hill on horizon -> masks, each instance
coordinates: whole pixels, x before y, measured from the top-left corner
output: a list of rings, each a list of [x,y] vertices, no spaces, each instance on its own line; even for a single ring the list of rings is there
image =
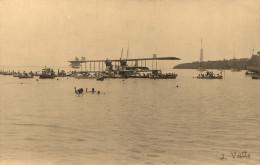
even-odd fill
[[[210,61],[211,60],[202,62],[203,68],[206,69],[224,69],[228,70],[234,68],[242,70],[246,70],[247,62],[250,60],[247,58],[243,58],[239,59],[235,59],[225,60],[227,59],[222,60]],[[199,69],[201,65],[202,64],[198,61],[190,63],[184,63],[177,65],[172,68],[176,69]]]

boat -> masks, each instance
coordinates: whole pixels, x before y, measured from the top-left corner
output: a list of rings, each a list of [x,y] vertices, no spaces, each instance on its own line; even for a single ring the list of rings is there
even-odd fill
[[[97,77],[95,76],[94,76],[87,72],[78,72],[80,73],[76,73],[74,76],[74,78],[79,79],[92,79]]]
[[[149,77],[151,78],[149,79],[176,79],[177,75],[178,74],[171,73],[167,73],[165,74],[161,74]]]
[[[29,74],[24,71],[23,74],[19,74],[18,77],[21,79],[29,78],[33,78],[34,76],[34,75],[31,71]]]
[[[105,77],[103,76],[99,76],[95,79],[98,81],[104,81]]]
[[[34,78],[34,76],[26,75],[19,75],[18,77],[21,79],[30,78]]]
[[[260,79],[260,74],[256,74],[252,76],[252,79]]]
[[[17,76],[21,79],[30,78],[34,78],[34,76],[32,75],[26,74],[25,76],[24,74],[22,75]]]
[[[222,72],[223,71],[219,72],[221,73],[216,75],[212,72],[207,71],[205,74],[200,74],[195,78],[202,79],[223,79]]]
[[[58,75],[56,76],[61,77],[66,77],[67,76],[65,71],[63,70],[60,71],[58,68]]]
[[[55,73],[54,73],[53,69],[48,68],[44,67],[46,68],[42,69],[42,73],[39,78],[44,79],[52,79],[56,77]]]
[[[164,74],[160,71],[162,70],[157,70],[153,72],[154,73],[149,75],[150,77],[150,79],[176,79],[176,78],[178,74],[172,73],[166,73]]]
[[[13,73],[9,71],[5,72],[2,72],[2,75],[6,76],[7,75],[12,75]]]
[[[172,73],[174,74],[170,75],[164,74],[152,77],[149,78],[151,79],[176,79],[177,75],[177,74]]]
[[[246,71],[245,74],[246,75],[255,75],[255,72],[250,71]]]
[[[16,72],[18,73],[14,72],[13,75],[13,77],[18,77],[23,74],[20,74],[22,73]]]
[[[70,71],[66,73],[66,77],[73,77],[77,76],[78,72],[76,71]]]

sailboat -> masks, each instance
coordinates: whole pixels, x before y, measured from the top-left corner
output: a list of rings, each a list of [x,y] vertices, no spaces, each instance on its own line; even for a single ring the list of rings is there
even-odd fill
[[[202,71],[206,71],[203,64],[203,54],[202,41],[202,37],[201,39],[201,43],[200,56],[199,69],[197,70]]]

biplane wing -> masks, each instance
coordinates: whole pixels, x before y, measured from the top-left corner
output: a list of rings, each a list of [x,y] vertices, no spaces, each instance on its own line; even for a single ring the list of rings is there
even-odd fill
[[[128,61],[135,61],[150,60],[181,60],[180,58],[174,57],[158,57],[154,58],[141,58],[125,59],[116,59],[112,60],[108,59],[104,60],[79,60],[69,61],[67,62],[74,63],[80,63],[95,62],[104,62],[108,61],[113,62]]]

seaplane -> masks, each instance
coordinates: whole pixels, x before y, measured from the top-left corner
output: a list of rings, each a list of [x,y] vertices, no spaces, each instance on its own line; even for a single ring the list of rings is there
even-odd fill
[[[128,50],[127,53],[127,58],[123,59],[122,56],[123,52],[123,48],[121,54],[121,58],[117,59],[108,59],[108,58],[104,60],[86,60],[85,57],[81,57],[80,61],[76,56],[75,60],[69,61],[71,67],[73,68],[80,69],[79,73],[85,75],[87,75],[82,77],[89,78],[94,78],[98,77],[94,75],[102,75],[108,78],[154,78],[158,79],[158,78],[162,77],[165,79],[167,78],[172,79],[177,77],[177,74],[165,74],[165,75],[161,73],[161,70],[157,69],[157,61],[168,60],[180,60],[180,58],[174,57],[157,57],[157,54],[152,54],[154,55],[150,58],[128,58]],[[147,67],[147,61],[152,61],[153,65],[155,64],[155,69],[149,69],[149,67]],[[134,63],[134,65],[128,65],[128,61]],[[170,76],[164,76],[166,75],[172,75]],[[80,76],[76,77],[79,78]]]

